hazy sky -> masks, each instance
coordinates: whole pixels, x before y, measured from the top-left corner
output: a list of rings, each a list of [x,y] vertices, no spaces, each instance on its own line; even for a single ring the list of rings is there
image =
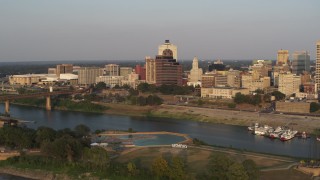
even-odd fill
[[[178,46],[178,59],[192,59],[195,55],[201,59],[276,59],[276,50],[281,49],[287,49],[292,53],[296,50],[310,50],[311,59],[315,59],[315,42],[320,39],[320,0],[197,0],[102,0],[0,0],[0,61],[65,60],[143,60],[146,55],[156,56],[158,45],[163,43],[165,39],[169,39],[174,44]]]

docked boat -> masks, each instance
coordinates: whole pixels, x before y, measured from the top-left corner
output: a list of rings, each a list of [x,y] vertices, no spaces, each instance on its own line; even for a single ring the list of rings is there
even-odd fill
[[[280,138],[281,134],[284,132],[284,128],[280,126],[278,126],[274,131],[269,134],[269,137],[273,139],[278,138]]]
[[[271,126],[265,125],[262,127],[255,128],[254,133],[256,135],[261,135],[264,136],[262,135],[267,135],[274,130],[273,129]]]
[[[256,127],[257,129],[259,127],[259,123],[254,123],[253,125],[249,126],[248,127],[249,132],[250,131],[254,131]]]
[[[292,131],[289,129],[287,130],[282,134],[281,135],[280,140],[285,141],[289,140],[293,138],[294,138],[297,133],[297,131]]]

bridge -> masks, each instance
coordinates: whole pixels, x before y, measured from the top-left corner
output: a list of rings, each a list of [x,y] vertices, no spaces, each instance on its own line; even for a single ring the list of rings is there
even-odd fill
[[[90,88],[86,88],[86,89],[75,91],[60,91],[48,92],[44,92],[28,94],[12,95],[0,96],[0,101],[4,101],[5,105],[5,114],[10,114],[10,101],[13,100],[20,99],[33,98],[42,97],[46,97],[46,109],[50,111],[51,109],[51,96],[56,95],[66,95],[83,93],[87,91],[90,91],[91,93],[92,89]]]

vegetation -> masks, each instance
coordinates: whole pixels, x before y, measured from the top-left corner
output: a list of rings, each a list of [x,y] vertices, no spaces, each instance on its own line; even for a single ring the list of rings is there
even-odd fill
[[[258,170],[256,166],[253,161],[244,161],[241,163],[236,162],[230,159],[224,155],[222,154],[212,154],[210,158],[209,163],[208,163],[206,172],[200,175],[199,175],[198,179],[217,179],[238,180],[254,180],[258,179]]]
[[[84,125],[78,125],[73,130],[69,129],[56,130],[46,127],[40,127],[36,130],[26,128],[6,127],[0,129],[0,146],[9,146],[13,149],[35,148],[39,148],[41,153],[35,154],[29,154],[23,153],[18,157],[12,157],[4,161],[0,161],[0,166],[8,166],[21,168],[46,170],[55,173],[66,174],[74,178],[78,178],[87,174],[102,179],[164,179],[177,180],[192,179],[190,175],[193,173],[187,171],[187,167],[184,159],[180,156],[159,156],[152,160],[150,166],[145,167],[140,163],[135,161],[131,161],[121,164],[112,161],[108,153],[105,149],[98,147],[90,147],[90,142],[88,136],[90,136],[90,129]],[[250,180],[258,179],[258,171],[254,162],[250,160],[246,160],[241,163],[233,161],[222,154],[212,154],[206,169],[202,173],[198,173],[197,179],[243,179]],[[194,141],[203,144],[200,140],[194,139]]]
[[[286,95],[282,93],[279,91],[275,91],[270,94],[273,96],[275,96],[276,101],[282,100],[285,99]]]
[[[254,105],[257,105],[261,103],[262,102],[261,97],[262,96],[258,94],[254,95],[244,95],[240,93],[236,93],[234,100],[235,103],[238,104],[246,103]]]
[[[162,85],[158,87],[157,87],[154,85],[146,83],[142,83],[138,85],[137,90],[138,90],[144,93],[144,92],[148,92],[153,93],[159,92],[163,94],[170,95],[184,95],[193,93],[195,89],[194,88],[193,86],[187,86],[169,85]]]
[[[310,104],[310,112],[315,112],[319,110],[320,108],[320,107],[319,103],[313,102],[311,103]]]
[[[150,95],[146,98],[143,96],[131,96],[130,99],[130,103],[134,105],[138,105],[142,106],[149,105],[159,105],[163,103],[163,100],[159,97],[156,95]]]

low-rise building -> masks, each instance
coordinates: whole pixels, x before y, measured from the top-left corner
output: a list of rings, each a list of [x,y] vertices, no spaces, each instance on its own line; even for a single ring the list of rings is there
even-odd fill
[[[225,99],[232,99],[235,95],[235,94],[240,92],[241,94],[245,94],[245,95],[249,94],[249,89],[240,88],[222,87],[214,87],[212,88],[201,88],[201,97],[205,98],[209,98],[220,99],[218,98]]]
[[[96,77],[96,83],[102,82],[106,83],[106,85],[112,88],[116,86],[116,85],[121,86],[121,81],[125,79],[124,78],[123,76],[100,76]]]
[[[310,103],[304,102],[276,102],[276,111],[280,112],[284,112],[299,113],[309,113],[310,111]]]

